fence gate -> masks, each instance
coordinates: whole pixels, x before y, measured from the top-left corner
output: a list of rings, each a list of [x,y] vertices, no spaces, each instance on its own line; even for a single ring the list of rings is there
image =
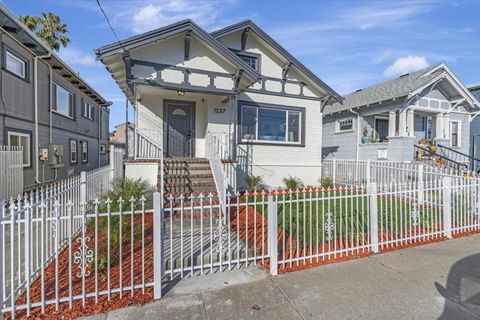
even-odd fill
[[[154,243],[155,257],[155,272],[156,297],[160,295],[158,278],[167,281],[188,275],[214,273],[257,264],[265,264],[269,256],[268,251],[267,195],[264,191],[263,194],[227,195],[224,207],[217,195],[207,194],[170,196],[165,199],[162,210],[162,201],[160,193],[154,193]]]

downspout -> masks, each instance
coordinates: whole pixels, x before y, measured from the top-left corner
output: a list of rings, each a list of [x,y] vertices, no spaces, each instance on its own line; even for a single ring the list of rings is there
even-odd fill
[[[38,108],[38,75],[38,59],[50,58],[52,54],[50,50],[47,55],[39,56],[34,56],[34,128],[35,142],[34,147],[35,173],[35,183],[40,183],[39,178],[39,162],[38,164],[39,156],[39,141]],[[50,144],[52,140],[52,117],[51,113],[52,97],[51,93],[52,89],[51,87],[52,81],[52,69],[49,64],[50,74],[50,92],[49,96],[50,100]]]
[[[98,127],[98,141],[97,145],[98,151],[98,167],[102,166],[101,165],[101,151],[100,153],[101,147],[101,143],[102,125],[102,105],[99,105],[98,111],[99,109],[98,122],[99,120]]]

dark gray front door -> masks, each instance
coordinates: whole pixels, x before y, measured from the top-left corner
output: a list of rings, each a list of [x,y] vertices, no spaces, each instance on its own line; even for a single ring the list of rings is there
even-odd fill
[[[166,102],[166,111],[165,115],[166,121],[166,131],[164,144],[166,147],[166,155],[172,157],[193,157],[194,152],[193,148],[194,138],[194,104],[186,102]]]

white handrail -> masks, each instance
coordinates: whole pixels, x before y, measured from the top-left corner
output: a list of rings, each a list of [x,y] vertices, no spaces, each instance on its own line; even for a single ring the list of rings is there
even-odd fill
[[[223,154],[222,145],[221,141],[213,134],[207,131],[208,151],[208,158],[212,171],[217,190],[221,208],[224,213],[226,212],[226,198],[227,186],[228,186],[226,174],[225,174],[221,160],[221,155]]]
[[[135,145],[136,150],[135,154],[137,159],[159,159],[159,160],[163,159],[163,149],[157,141],[161,138],[161,130],[147,129],[137,129],[137,142],[136,147]]]

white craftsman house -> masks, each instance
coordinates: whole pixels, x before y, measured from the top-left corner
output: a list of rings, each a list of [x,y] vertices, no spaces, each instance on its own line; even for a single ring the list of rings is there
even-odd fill
[[[450,165],[454,167],[466,167],[473,171],[474,162],[471,157],[470,136],[470,124],[474,117],[480,110],[479,102],[446,65],[442,63],[413,73],[403,75],[395,79],[356,91],[346,96],[342,105],[337,103],[327,106],[324,111],[323,136],[323,158],[371,160],[414,161],[428,160],[433,164]]]
[[[229,186],[233,189],[244,187],[246,176],[262,176],[265,185],[274,187],[282,184],[282,178],[289,176],[300,177],[305,184],[317,184],[321,176],[322,134],[322,110],[326,105],[343,101],[341,97],[249,19],[209,34],[189,19],[139,35],[96,49],[98,57],[134,106],[136,139],[134,159],[126,162],[126,171],[129,176],[146,178],[156,183],[159,162],[165,164],[165,189],[194,191],[211,185],[210,175],[219,186],[222,173],[227,177]]]

